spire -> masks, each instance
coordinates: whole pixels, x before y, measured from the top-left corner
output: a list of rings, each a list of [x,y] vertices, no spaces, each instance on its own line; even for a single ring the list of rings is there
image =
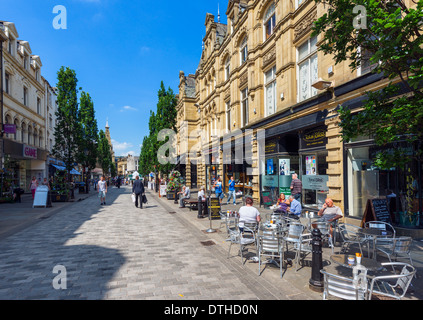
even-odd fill
[[[108,119],[107,117],[106,124],[106,128],[110,128],[108,123]]]

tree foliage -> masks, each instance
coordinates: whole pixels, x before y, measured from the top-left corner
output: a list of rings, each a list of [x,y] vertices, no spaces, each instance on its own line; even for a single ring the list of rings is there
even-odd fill
[[[111,149],[111,147],[107,138],[103,130],[100,130],[99,134],[98,151],[98,161],[102,169],[103,173],[103,175],[107,175],[116,168],[112,168],[113,164]]]
[[[370,63],[375,64],[374,73],[383,73],[384,78],[389,80],[389,84],[381,90],[366,93],[366,98],[362,111],[353,114],[350,109],[342,106],[339,110],[343,140],[348,141],[359,136],[369,136],[374,138],[376,144],[380,146],[386,146],[401,140],[409,143],[414,146],[414,156],[421,158],[422,154],[420,143],[423,139],[423,94],[422,90],[423,70],[423,0],[418,1],[411,9],[402,0],[315,0],[316,3],[324,3],[327,12],[320,17],[313,25],[313,35],[322,34],[323,40],[319,49],[325,53],[333,56],[335,63],[348,62],[351,70],[355,70],[362,66],[366,58],[370,57]],[[410,157],[409,150],[398,148],[378,155],[375,162],[379,167],[388,168],[396,166],[403,167]]]
[[[80,135],[81,134],[78,107],[78,102],[77,93],[78,95],[77,82],[78,82],[75,71],[68,67],[66,68],[62,67],[58,72],[57,95],[57,101],[58,105],[56,114],[57,122],[54,133],[55,139],[55,144],[53,148],[53,153],[55,157],[64,160],[67,170],[70,171],[74,167],[74,163],[77,162],[78,158]]]

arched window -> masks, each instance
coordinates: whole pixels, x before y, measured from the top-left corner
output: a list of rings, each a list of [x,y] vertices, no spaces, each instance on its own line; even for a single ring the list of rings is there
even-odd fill
[[[43,139],[43,133],[40,129],[39,134],[39,143],[38,145],[40,148],[44,148]]]
[[[240,48],[240,65],[241,65],[247,60],[248,56],[248,47],[247,45],[248,39],[246,35],[241,43]]]
[[[230,77],[230,56],[229,54],[225,61],[225,81],[229,79]]]
[[[8,115],[6,115],[5,118],[5,124],[11,124],[11,117]],[[9,139],[11,136],[11,134],[6,134],[6,135]]]
[[[265,15],[264,18],[263,22],[265,29],[265,38],[266,40],[273,34],[276,22],[275,9],[275,5],[276,4],[272,3],[267,10]]]
[[[28,126],[27,139],[28,146],[29,145],[33,144],[32,143],[32,134],[33,136],[32,127],[30,126]]]
[[[24,143],[25,143],[26,131],[27,133],[26,128],[26,124],[23,122],[22,121],[21,128],[21,142]]]
[[[38,144],[38,133],[37,129],[34,129],[34,144],[33,142],[34,146],[36,146],[37,148]]]
[[[19,123],[18,119],[15,119],[14,124],[16,128],[16,131],[14,135],[14,140],[16,140],[16,142],[19,138],[19,133],[18,135],[19,127]]]

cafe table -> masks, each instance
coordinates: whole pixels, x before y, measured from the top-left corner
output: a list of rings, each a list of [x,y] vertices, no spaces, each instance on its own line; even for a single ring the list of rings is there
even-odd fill
[[[385,230],[373,228],[362,228],[357,232],[366,238],[372,241],[372,259],[376,261],[376,243],[378,238],[388,238],[393,236],[393,232],[389,230]]]
[[[356,257],[355,255],[343,254],[334,254],[330,256],[330,260],[335,263],[344,267],[353,269],[357,264]],[[362,257],[361,264],[369,270],[372,271],[379,271],[383,269],[383,268],[382,264],[373,259],[369,258],[366,258]],[[349,262],[348,258],[354,258],[354,262],[352,263]]]

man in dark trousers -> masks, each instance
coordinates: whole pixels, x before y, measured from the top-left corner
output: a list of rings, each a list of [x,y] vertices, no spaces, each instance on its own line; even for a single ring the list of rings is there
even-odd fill
[[[132,192],[135,194],[135,206],[138,207],[138,200],[140,200],[140,207],[142,210],[143,204],[143,197],[142,197],[145,192],[144,186],[142,182],[142,181],[139,180],[139,176],[136,176],[136,179],[134,183],[133,184]]]

